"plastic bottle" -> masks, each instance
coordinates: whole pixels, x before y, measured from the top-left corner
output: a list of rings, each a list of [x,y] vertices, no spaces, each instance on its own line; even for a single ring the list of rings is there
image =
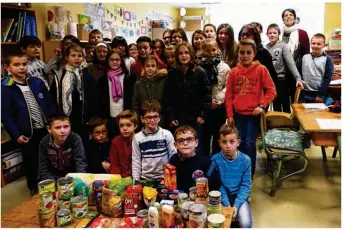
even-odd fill
[[[159,228],[159,216],[158,209],[156,207],[152,206],[151,206],[148,211],[148,220],[149,228]]]

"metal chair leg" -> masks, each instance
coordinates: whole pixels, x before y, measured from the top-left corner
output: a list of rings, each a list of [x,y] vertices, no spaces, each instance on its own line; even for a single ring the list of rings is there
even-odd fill
[[[321,149],[324,163],[325,162],[327,162],[326,150],[324,146],[321,146]]]
[[[333,150],[332,158],[336,158],[337,151],[337,147],[334,147],[334,152]]]
[[[282,164],[282,160],[283,159],[279,158],[277,160],[277,165],[273,167],[272,172],[272,184],[270,194],[270,196],[274,197],[277,189],[277,186],[279,181],[279,177],[281,170]]]

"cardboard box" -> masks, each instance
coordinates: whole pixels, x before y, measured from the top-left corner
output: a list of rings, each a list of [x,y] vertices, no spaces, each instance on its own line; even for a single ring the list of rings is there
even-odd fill
[[[169,189],[170,190],[176,190],[177,188],[177,182],[176,167],[168,163],[164,165],[164,183],[165,187]]]
[[[78,39],[80,40],[84,40],[88,41],[89,39],[89,32],[91,32],[84,29],[84,25],[83,24],[79,24],[77,25],[77,29]]]

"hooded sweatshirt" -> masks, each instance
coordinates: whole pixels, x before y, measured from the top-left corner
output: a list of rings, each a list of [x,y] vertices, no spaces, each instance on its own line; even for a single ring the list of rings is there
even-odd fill
[[[275,86],[272,80],[266,67],[260,64],[259,61],[254,61],[249,67],[245,67],[240,63],[229,73],[227,83],[227,88],[225,97],[225,101],[227,112],[227,117],[233,117],[234,112],[245,115],[251,115],[255,108],[261,104],[266,107],[273,101],[276,96],[276,91]]]

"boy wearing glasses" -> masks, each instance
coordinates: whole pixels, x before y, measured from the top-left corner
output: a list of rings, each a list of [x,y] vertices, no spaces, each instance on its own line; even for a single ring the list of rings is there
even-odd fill
[[[172,155],[176,153],[176,150],[174,146],[174,139],[171,132],[158,126],[160,119],[161,108],[159,103],[154,98],[143,102],[141,109],[141,119],[144,126],[142,130],[134,136],[132,144],[132,175],[134,182],[141,179],[148,180],[154,180],[158,181],[163,179],[163,165],[168,162]]]
[[[95,117],[90,119],[90,120],[87,124],[88,128],[89,138],[85,146],[85,150],[88,163],[88,173],[108,173],[110,169],[109,157],[109,153],[111,142],[108,137],[108,133],[107,124],[106,120],[101,118]]]
[[[49,134],[42,139],[39,145],[39,155],[38,159],[40,180],[53,179],[57,179],[64,176],[69,173],[86,173],[87,163],[84,147],[81,139],[79,135],[71,131],[71,124],[68,116],[64,115],[58,115],[48,119],[48,130]]]
[[[251,181],[251,162],[248,156],[237,150],[238,147],[241,141],[238,137],[238,131],[235,127],[231,127],[229,124],[225,124],[220,128],[219,135],[219,143],[222,151],[212,157],[212,167],[216,168],[219,170],[221,182],[220,190],[221,194],[221,202],[223,206],[232,206],[234,210],[232,219],[238,222],[242,228],[252,228],[252,220],[251,213],[248,201],[251,191],[252,182]]]
[[[210,170],[211,161],[209,157],[200,154],[196,154],[196,147],[198,146],[198,142],[197,133],[195,129],[188,125],[183,125],[176,129],[175,134],[175,146],[178,150],[178,154],[173,155],[170,160],[170,164],[174,165],[176,167],[177,175],[177,189],[188,193],[190,188],[196,185],[195,180],[200,177],[208,177],[209,190],[218,190],[222,182],[219,179],[219,174],[216,168],[213,168]]]

